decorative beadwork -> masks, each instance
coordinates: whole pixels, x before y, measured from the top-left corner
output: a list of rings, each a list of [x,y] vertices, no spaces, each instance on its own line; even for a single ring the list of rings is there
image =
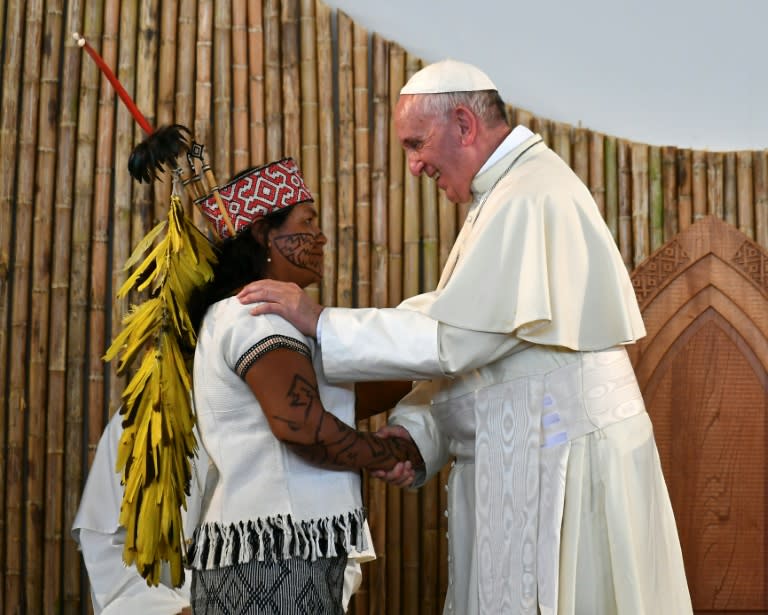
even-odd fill
[[[298,352],[306,356],[311,359],[310,349],[306,344],[288,336],[275,334],[267,337],[252,346],[240,357],[235,366],[235,371],[242,379],[256,361],[269,352],[280,348],[284,348]]]

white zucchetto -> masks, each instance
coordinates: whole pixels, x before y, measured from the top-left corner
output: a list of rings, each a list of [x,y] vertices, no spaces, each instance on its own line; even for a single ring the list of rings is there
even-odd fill
[[[481,70],[470,64],[453,60],[447,59],[429,65],[414,74],[400,91],[400,94],[428,94],[469,91],[492,90],[498,89],[488,76]]]

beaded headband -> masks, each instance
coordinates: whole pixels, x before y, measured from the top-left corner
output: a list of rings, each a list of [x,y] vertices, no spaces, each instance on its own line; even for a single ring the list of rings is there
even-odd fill
[[[260,167],[256,167],[239,174],[217,191],[224,209],[222,209],[213,192],[194,200],[221,240],[231,237],[249,227],[257,220],[280,210],[300,203],[313,201],[313,197],[307,188],[296,163],[292,158],[286,158]]]

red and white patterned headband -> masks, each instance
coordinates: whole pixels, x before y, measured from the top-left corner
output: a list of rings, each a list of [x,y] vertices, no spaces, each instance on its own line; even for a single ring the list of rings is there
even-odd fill
[[[250,226],[257,220],[287,207],[314,200],[306,185],[295,161],[290,157],[259,167],[252,168],[238,175],[217,190],[232,226],[229,226],[213,192],[195,201],[214,228],[219,238],[223,240],[232,236],[231,228],[237,233]]]

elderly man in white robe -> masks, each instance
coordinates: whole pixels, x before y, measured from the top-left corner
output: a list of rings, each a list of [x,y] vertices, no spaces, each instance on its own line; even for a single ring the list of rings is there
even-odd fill
[[[540,137],[521,126],[509,129],[503,102],[489,77],[474,66],[449,60],[422,68],[403,88],[394,112],[394,125],[412,174],[430,176],[452,202],[472,204],[436,289],[389,309],[321,308],[296,287],[266,280],[247,286],[240,295],[243,302],[259,302],[253,313],[277,312],[319,340],[325,373],[334,380],[406,379],[421,380],[391,414],[389,433],[414,439],[427,465],[414,484],[420,485],[453,459],[449,483],[449,581],[444,614],[681,615],[692,612],[677,531],[648,416],[625,347],[646,334],[626,267],[588,189]],[[399,485],[409,484],[414,473],[404,464],[385,477]]]

